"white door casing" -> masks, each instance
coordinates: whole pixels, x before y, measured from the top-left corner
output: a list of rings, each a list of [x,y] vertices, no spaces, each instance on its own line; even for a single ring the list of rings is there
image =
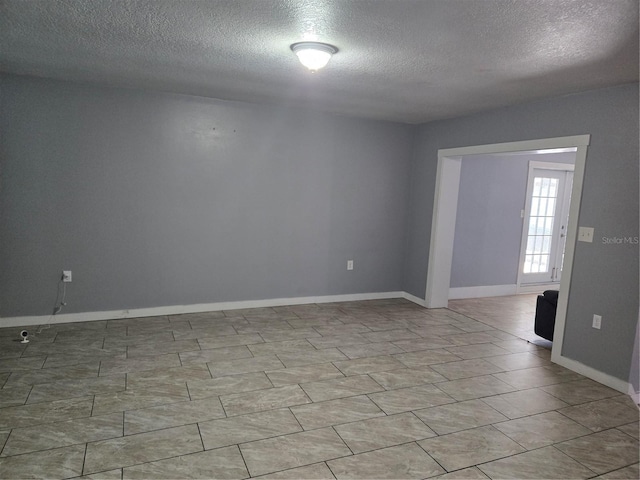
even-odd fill
[[[563,364],[568,362],[562,356],[562,348],[575,246],[577,236],[579,211],[582,192],[587,150],[590,140],[590,134],[574,136],[464,147],[439,150],[431,230],[430,248],[425,297],[425,307],[430,308],[443,308],[448,306],[448,294],[449,290],[457,205],[457,194],[459,187],[461,157],[469,155],[492,154],[519,151],[527,151],[562,148],[576,147],[576,157],[565,254],[564,271],[561,281],[557,310],[552,356],[552,361]]]

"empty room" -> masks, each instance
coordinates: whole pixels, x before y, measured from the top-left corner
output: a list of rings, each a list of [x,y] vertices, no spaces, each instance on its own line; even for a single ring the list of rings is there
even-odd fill
[[[639,207],[639,1],[631,0],[0,0],[0,478],[185,479],[636,479],[640,476]]]

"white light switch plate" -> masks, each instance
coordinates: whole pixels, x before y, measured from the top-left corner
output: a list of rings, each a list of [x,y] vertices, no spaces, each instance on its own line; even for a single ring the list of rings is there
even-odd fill
[[[592,327],[596,329],[601,329],[602,316],[593,314],[593,318]]]
[[[594,232],[594,228],[592,227],[579,227],[578,237],[578,241],[592,243],[593,241]]]

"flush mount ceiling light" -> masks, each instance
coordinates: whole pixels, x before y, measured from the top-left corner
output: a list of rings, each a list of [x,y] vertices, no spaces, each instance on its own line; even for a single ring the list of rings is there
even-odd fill
[[[299,42],[291,45],[291,49],[298,57],[301,63],[312,72],[314,72],[324,67],[330,59],[338,50],[336,47],[328,44],[317,42]]]

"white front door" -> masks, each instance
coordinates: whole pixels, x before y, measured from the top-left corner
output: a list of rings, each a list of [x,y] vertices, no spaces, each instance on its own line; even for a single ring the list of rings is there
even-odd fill
[[[573,172],[569,171],[553,169],[533,168],[529,177],[527,192],[527,202],[525,208],[525,226],[523,236],[523,254],[521,258],[521,284],[533,284],[560,283],[567,230]]]

